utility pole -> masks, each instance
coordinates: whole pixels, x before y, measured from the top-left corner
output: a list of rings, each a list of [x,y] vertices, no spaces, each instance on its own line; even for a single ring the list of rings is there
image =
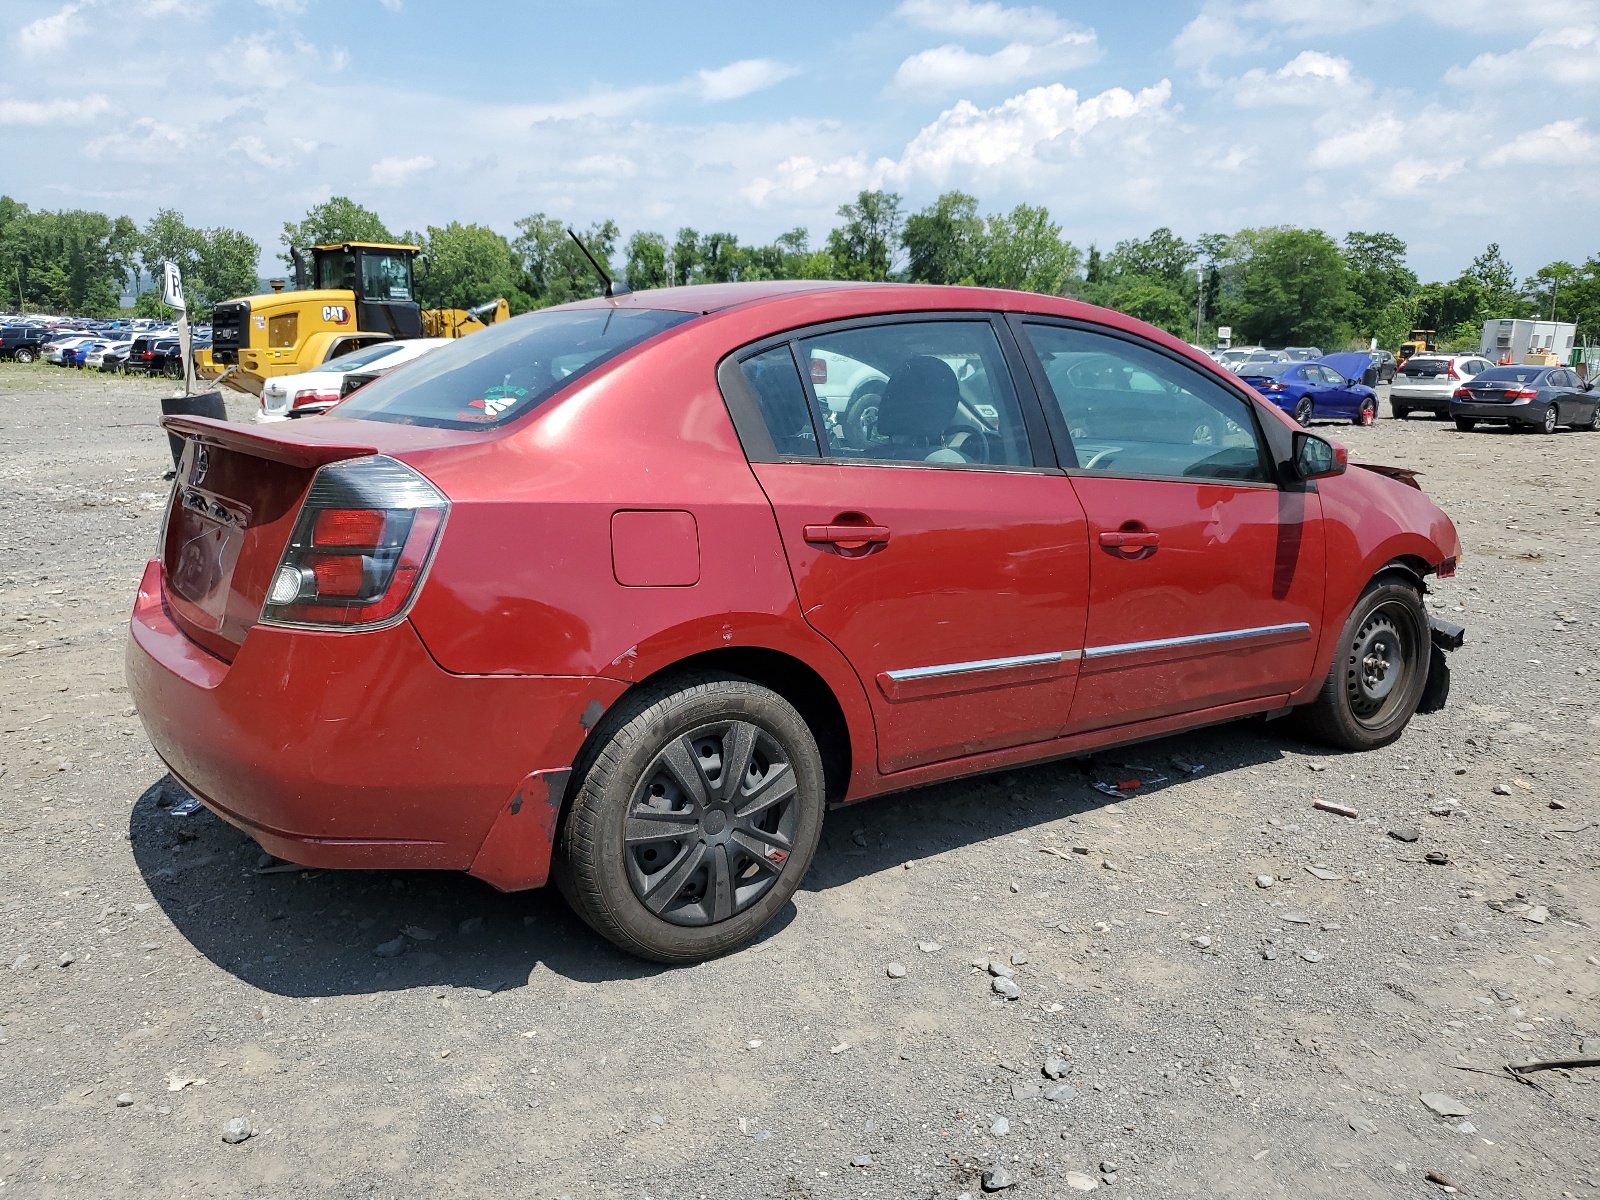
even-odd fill
[[[1201,330],[1204,308],[1204,284],[1205,270],[1203,265],[1197,268],[1197,307],[1195,343],[1198,347],[1201,343]]]

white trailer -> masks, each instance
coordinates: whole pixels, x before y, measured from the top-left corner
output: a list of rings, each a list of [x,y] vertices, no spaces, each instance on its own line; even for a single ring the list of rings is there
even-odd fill
[[[1562,364],[1569,361],[1575,342],[1576,326],[1570,323],[1519,319],[1491,319],[1484,323],[1480,344],[1480,353],[1492,362],[1511,365],[1522,365],[1530,355],[1554,355]]]

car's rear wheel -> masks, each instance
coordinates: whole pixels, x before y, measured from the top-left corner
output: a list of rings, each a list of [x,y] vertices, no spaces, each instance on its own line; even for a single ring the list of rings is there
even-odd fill
[[[1541,432],[1548,435],[1556,432],[1558,424],[1558,411],[1555,404],[1547,405],[1543,413],[1538,427]]]
[[[32,351],[26,348],[20,348],[15,351],[14,357],[16,362],[20,364],[31,364],[34,360],[34,355]]]
[[[1342,631],[1331,669],[1316,700],[1301,711],[1301,724],[1316,739],[1348,750],[1370,750],[1389,744],[1399,737],[1416,710],[1426,686],[1431,642],[1427,617],[1420,593],[1410,584],[1387,578],[1370,584],[1356,604]]]
[[[1378,412],[1377,402],[1375,398],[1366,398],[1362,403],[1353,421],[1357,426],[1371,426],[1376,423]]]
[[[1477,423],[1476,419],[1459,417],[1455,419],[1455,425],[1458,431],[1467,432],[1475,430]]]
[[[1304,427],[1309,426],[1313,418],[1314,410],[1313,400],[1307,396],[1301,398],[1294,409],[1293,416],[1297,423]]]
[[[1406,420],[1411,412],[1411,408],[1395,403],[1391,403],[1391,412],[1394,419],[1401,420]]]
[[[823,768],[815,739],[800,714],[779,695],[739,676],[696,674],[638,694],[609,713],[579,767],[570,806],[558,837],[555,879],[567,900],[592,928],[626,951],[664,963],[691,963],[730,952],[752,941],[788,902],[811,863],[820,834],[825,801]]]
[[[857,388],[847,407],[844,418],[843,428],[846,444],[855,449],[867,449],[876,442],[879,411],[882,397],[882,384],[874,381]]]

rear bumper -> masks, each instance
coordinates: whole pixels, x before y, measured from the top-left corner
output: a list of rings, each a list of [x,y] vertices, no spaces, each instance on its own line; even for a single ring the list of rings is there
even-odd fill
[[[1391,405],[1397,405],[1415,411],[1427,411],[1442,414],[1448,411],[1451,401],[1451,391],[1408,390],[1396,382],[1391,387],[1389,394]]]
[[[154,748],[178,779],[219,816],[251,834],[270,854],[312,867],[470,869],[505,890],[543,884],[561,795],[554,787],[534,792],[524,781],[570,767],[598,710],[610,706],[627,685],[604,678],[452,675],[435,664],[408,623],[373,633],[327,633],[253,627],[231,665],[201,649],[176,626],[166,608],[160,563],[151,561],[141,582],[126,647],[127,683]]]
[[[1544,403],[1525,401],[1499,402],[1482,402],[1451,400],[1448,407],[1449,415],[1456,418],[1468,418],[1501,421],[1534,425],[1541,424],[1545,407]]]

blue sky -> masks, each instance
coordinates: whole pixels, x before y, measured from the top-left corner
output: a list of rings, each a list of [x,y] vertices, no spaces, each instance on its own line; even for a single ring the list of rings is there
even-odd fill
[[[429,3],[420,0],[7,0],[0,64],[0,139],[6,192],[37,207],[96,207],[145,219],[159,207],[177,207],[193,224],[238,226],[262,242],[270,271],[282,222],[333,193],[373,206],[395,230],[462,220],[511,232],[515,219],[539,210],[580,225],[610,216],[624,228],[724,230],[755,241],[804,225],[821,241],[839,204],[867,186],[894,189],[915,209],[951,187],[975,193],[987,212],[1026,202],[1046,205],[1075,243],[1102,247],[1166,224],[1185,236],[1271,223],[1398,232],[1424,278],[1450,277],[1493,239],[1524,275],[1548,261],[1600,253],[1594,219],[1600,179],[1600,0],[1206,0],[1202,2],[1014,5],[991,0],[920,0],[792,5],[716,3]]]

